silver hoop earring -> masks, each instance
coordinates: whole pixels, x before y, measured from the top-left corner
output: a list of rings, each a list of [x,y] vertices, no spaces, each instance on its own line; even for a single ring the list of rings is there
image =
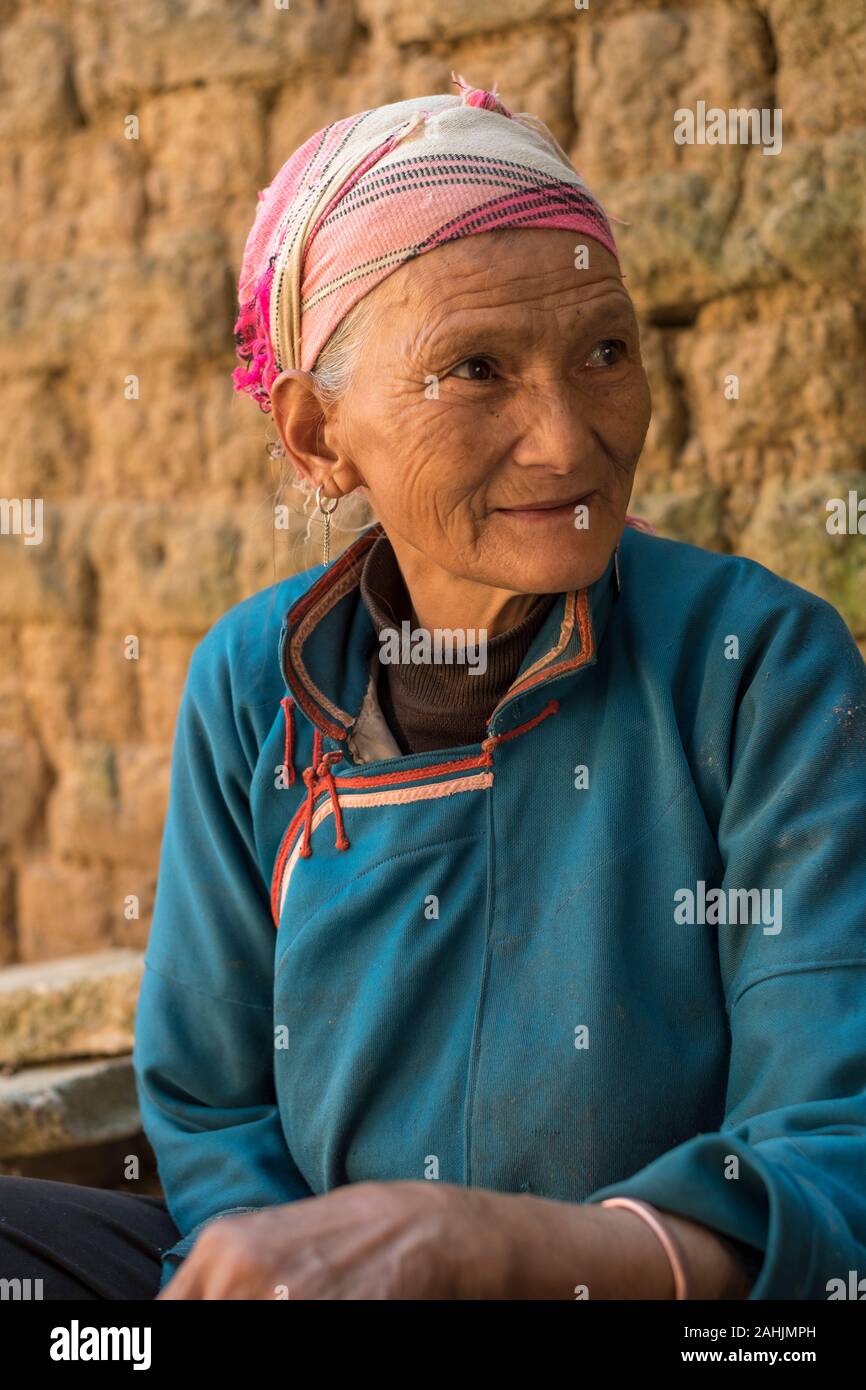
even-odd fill
[[[326,567],[330,562],[330,516],[338,507],[339,498],[327,499],[332,503],[327,508],[323,503],[323,484],[317,488],[315,497],[317,509],[322,517],[323,527],[323,562]]]

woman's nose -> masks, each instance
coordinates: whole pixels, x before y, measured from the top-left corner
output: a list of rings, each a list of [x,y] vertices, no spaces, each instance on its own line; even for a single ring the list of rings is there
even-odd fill
[[[571,473],[594,448],[595,434],[591,404],[580,396],[572,386],[563,385],[529,389],[517,413],[516,422],[518,439],[513,452],[514,461],[522,466],[543,467],[560,474]]]

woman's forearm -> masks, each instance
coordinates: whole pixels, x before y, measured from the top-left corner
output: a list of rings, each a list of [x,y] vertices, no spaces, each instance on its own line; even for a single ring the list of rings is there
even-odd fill
[[[731,1247],[713,1230],[699,1223],[662,1209],[659,1217],[678,1240],[687,1260],[690,1286],[689,1297],[697,1299],[743,1299],[748,1297],[753,1282]],[[623,1216],[634,1215],[623,1210]]]
[[[574,1204],[533,1197],[514,1196],[505,1199],[512,1204],[508,1219],[509,1237],[501,1260],[502,1280],[500,1297],[519,1299],[672,1299],[675,1291],[670,1261],[660,1241],[648,1225],[632,1211],[589,1204]],[[660,1217],[682,1247],[688,1268],[690,1297],[697,1299],[742,1299],[747,1297],[752,1283],[733,1251],[713,1230],[680,1216],[662,1210]],[[489,1220],[493,1223],[497,1213],[491,1208]],[[473,1296],[489,1297],[482,1289]]]

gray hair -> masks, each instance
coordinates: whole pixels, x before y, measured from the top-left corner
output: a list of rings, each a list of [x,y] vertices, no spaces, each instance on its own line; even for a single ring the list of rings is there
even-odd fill
[[[322,403],[328,407],[346,396],[362,353],[370,338],[376,315],[376,307],[370,294],[360,300],[340,322],[320,352],[311,374]],[[333,520],[339,530],[348,532],[364,530],[375,518],[369,500],[365,493],[356,492],[342,499]],[[278,496],[287,480],[303,496],[303,511],[307,514],[306,540],[310,539],[310,529],[314,519],[313,507],[314,489],[297,471],[288,458],[288,468],[282,470]],[[283,455],[285,451],[278,444],[276,454]]]
[[[350,383],[361,354],[369,339],[376,313],[376,307],[371,296],[367,295],[359,301],[340,322],[322,349],[311,373],[322,398],[326,404],[331,404],[343,397],[349,389]]]

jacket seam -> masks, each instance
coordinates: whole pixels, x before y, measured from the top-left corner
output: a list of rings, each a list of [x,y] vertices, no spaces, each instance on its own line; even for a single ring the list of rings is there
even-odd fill
[[[388,864],[396,863],[404,859],[416,857],[420,851],[415,848],[393,854],[366,866],[363,870],[349,878],[338,888],[326,898],[318,901],[314,911],[304,920],[304,928],[318,916],[321,911],[366,876]],[[457,844],[475,842],[481,837],[476,833],[453,837],[441,842],[426,842],[421,848],[421,853],[428,850],[447,849]],[[282,966],[286,952],[283,952],[275,968],[275,981]],[[285,949],[290,949],[291,942]]]
[[[182,980],[160,969],[145,961],[146,970],[180,987],[215,1000],[235,1004],[244,1007],[261,1010],[267,1012],[272,1012],[272,1002],[261,1004],[217,994],[198,985]]]
[[[729,1004],[729,1012],[733,1010],[748,990],[770,980],[793,974],[806,973],[833,968],[866,967],[866,957],[860,958],[854,957],[840,959],[828,958],[796,963],[758,974],[755,978],[748,979],[742,984],[733,1000]]]
[[[477,1084],[480,1054],[482,1021],[491,964],[491,944],[494,910],[495,873],[493,864],[495,845],[493,826],[493,794],[488,798],[486,819],[487,831],[485,923],[482,967],[471,1038],[464,1115],[464,1168],[463,1181],[465,1186],[471,1186],[472,1175],[471,1164],[471,1147],[472,1113]]]
[[[690,777],[671,796],[667,803],[641,832],[629,843],[609,855],[601,857],[578,883],[573,885],[568,897],[560,904],[559,910],[564,911],[578,894],[583,885],[590,881],[598,872],[633,852],[646,838],[652,835],[676,804],[689,789],[694,787],[694,782]]]
[[[785,1170],[782,1182],[788,1177],[790,1185],[781,1189],[792,1194],[801,1212],[800,1229],[807,1231],[809,1245],[805,1271],[800,1273],[796,1291],[792,1296],[796,1299],[806,1299],[814,1276],[814,1272],[819,1255],[819,1236],[812,1207],[808,1201],[796,1173],[790,1172],[786,1167],[766,1158],[760,1152],[760,1144],[752,1144],[751,1148],[767,1166],[768,1172],[758,1171],[770,1201],[768,1216],[765,1257],[758,1277],[749,1293],[749,1299],[754,1299],[756,1291],[758,1301],[767,1300],[767,1289],[778,1276],[778,1268],[770,1266],[768,1257],[771,1240],[771,1227],[784,1222],[785,1212],[785,1201],[774,1204],[773,1199],[774,1188],[770,1179],[775,1169],[780,1166]],[[797,1229],[797,1222],[792,1222],[792,1228]]]

